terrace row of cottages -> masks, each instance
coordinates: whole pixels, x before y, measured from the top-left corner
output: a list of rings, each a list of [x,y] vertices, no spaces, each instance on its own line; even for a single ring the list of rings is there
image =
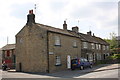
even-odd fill
[[[16,69],[17,71],[30,72],[53,72],[68,69],[70,68],[70,60],[74,58],[86,57],[89,61],[97,62],[96,61],[105,59],[107,54],[109,54],[109,45],[107,42],[100,38],[93,35],[90,35],[93,33],[90,31],[91,32],[87,32],[87,34],[79,33],[79,29],[76,25],[76,27],[72,27],[72,30],[68,30],[67,27],[66,21],[64,21],[63,28],[64,29],[60,29],[56,28],[46,25],[35,23],[35,14],[34,16],[32,9],[27,16],[27,23],[19,32],[16,36]]]

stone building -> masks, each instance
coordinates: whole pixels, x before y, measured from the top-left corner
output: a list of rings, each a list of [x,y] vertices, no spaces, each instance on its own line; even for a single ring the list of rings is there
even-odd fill
[[[15,51],[15,44],[8,44],[4,46],[4,48],[3,46],[1,50],[2,54],[2,63],[8,64],[6,65],[10,68],[15,68],[16,59],[14,58],[16,58]]]
[[[63,27],[65,29],[60,29],[45,25],[36,23],[34,23],[34,20],[33,21],[33,22],[28,22],[31,21],[33,20],[29,20],[28,21],[27,23],[16,36],[16,69],[17,71],[30,72],[51,72],[68,69],[70,68],[70,59],[80,57],[81,55],[81,41],[79,38],[79,36],[76,36],[71,33],[67,31],[67,26],[66,22],[64,22]],[[34,14],[29,13],[29,17],[33,15]],[[34,18],[29,18],[27,19],[32,19]]]
[[[97,39],[96,38],[98,37],[89,36],[88,38],[88,34],[85,34],[79,33],[79,29],[76,25],[76,27],[72,27],[72,30],[68,30],[67,27],[66,21],[64,21],[63,28],[64,29],[55,28],[47,25],[36,23],[35,22],[35,16],[33,13],[33,11],[29,11],[29,13],[27,17],[27,24],[20,30],[16,36],[16,69],[17,71],[30,72],[52,72],[59,71],[67,69],[70,69],[71,65],[71,59],[83,57],[87,57],[83,54],[91,54],[95,53],[90,49],[92,48],[88,49],[94,42],[94,47],[95,45],[95,44],[99,43]],[[86,47],[86,42],[90,43],[89,44],[89,45],[87,48],[87,49],[82,49]],[[100,54],[98,53],[94,52],[97,54]],[[96,51],[96,48],[95,49]]]

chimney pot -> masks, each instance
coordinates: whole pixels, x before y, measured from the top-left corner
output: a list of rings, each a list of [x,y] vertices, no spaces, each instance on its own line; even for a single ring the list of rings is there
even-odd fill
[[[96,36],[94,34],[93,32],[93,36]]]
[[[65,30],[67,30],[67,26],[66,21],[64,21],[63,28]]]
[[[90,37],[92,32],[90,31],[86,33],[88,34],[86,35],[90,35]]]
[[[35,15],[33,14],[33,10],[29,10],[29,14],[27,16],[27,25],[32,25],[32,23],[35,23]]]
[[[29,10],[29,14],[33,14],[33,10]]]

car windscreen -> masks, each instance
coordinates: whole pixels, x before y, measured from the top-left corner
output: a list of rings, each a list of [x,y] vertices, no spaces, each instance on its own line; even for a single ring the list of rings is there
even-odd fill
[[[75,60],[72,60],[72,64],[75,63],[77,63],[77,59],[73,59]]]

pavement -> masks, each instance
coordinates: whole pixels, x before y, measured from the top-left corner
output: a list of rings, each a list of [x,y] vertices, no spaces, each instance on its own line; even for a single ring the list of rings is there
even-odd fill
[[[96,72],[108,70],[118,69],[119,68],[120,70],[120,65],[116,64],[100,64],[102,65],[93,66],[93,68],[92,69],[88,68],[83,70],[78,70],[80,69],[76,70],[78,69],[72,71],[70,70],[62,71],[54,73],[48,74],[48,75],[56,77],[68,78],[72,78],[77,76],[81,76],[85,74]]]

